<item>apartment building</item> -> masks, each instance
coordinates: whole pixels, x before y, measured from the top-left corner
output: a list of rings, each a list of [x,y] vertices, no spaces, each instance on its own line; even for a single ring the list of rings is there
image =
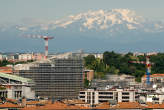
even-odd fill
[[[98,104],[104,102],[108,102],[112,101],[119,102],[134,102],[138,100],[139,96],[140,95],[138,95],[136,90],[127,90],[123,89],[103,90],[105,91],[100,90],[88,89],[86,90],[80,91],[79,95],[79,99],[87,103],[90,103],[91,105]]]
[[[161,104],[164,102],[164,94],[154,93],[148,93],[150,94],[146,94],[146,102],[149,102]]]
[[[22,61],[33,60],[33,54],[20,54],[19,57],[19,61]]]

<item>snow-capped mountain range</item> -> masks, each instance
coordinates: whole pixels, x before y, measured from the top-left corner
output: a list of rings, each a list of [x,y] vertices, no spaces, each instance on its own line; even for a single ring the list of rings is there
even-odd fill
[[[111,10],[98,10],[94,11],[90,10],[88,12],[76,14],[77,15],[71,15],[67,17],[62,19],[49,21],[39,20],[31,20],[30,22],[26,23],[21,23],[16,25],[8,26],[4,25],[0,25],[0,33],[1,37],[3,35],[8,36],[8,34],[13,34],[11,35],[17,36],[27,34],[37,34],[46,35],[48,32],[48,35],[55,36],[56,38],[65,40],[66,38],[69,39],[75,40],[75,38],[75,37],[80,39],[87,38],[87,42],[89,42],[88,40],[103,39],[105,38],[104,42],[113,44],[124,44],[128,46],[127,44],[131,44],[130,42],[134,43],[134,44],[138,42],[144,42],[148,39],[154,39],[154,36],[159,37],[160,40],[163,39],[162,35],[164,35],[164,22],[160,21],[153,21],[149,19],[137,15],[134,11],[127,9],[115,9]],[[109,42],[105,39],[107,38],[111,38]],[[113,47],[113,48],[117,48],[120,46],[115,46],[117,47]],[[156,38],[155,41],[157,40],[159,38]],[[68,41],[67,39],[65,42]],[[83,48],[82,46],[79,47]],[[104,48],[104,46],[101,47]],[[99,41],[94,41],[97,42]]]
[[[74,27],[78,30],[82,32],[84,32],[90,30],[94,30],[98,31],[105,30],[109,32],[109,33],[114,32],[120,32],[122,28],[129,30],[138,30],[148,32],[160,32],[164,30],[164,23],[159,21],[151,21],[142,17],[143,16],[137,16],[135,12],[128,9],[114,9],[109,11],[107,10],[103,10],[91,11],[91,10],[85,13],[81,13],[76,15],[71,15],[65,18],[55,21],[49,21],[45,23],[44,22],[40,24],[33,25],[19,25],[18,24],[17,29],[23,31],[27,31],[36,28],[38,29],[35,31],[41,31],[54,30],[58,28],[69,28]]]

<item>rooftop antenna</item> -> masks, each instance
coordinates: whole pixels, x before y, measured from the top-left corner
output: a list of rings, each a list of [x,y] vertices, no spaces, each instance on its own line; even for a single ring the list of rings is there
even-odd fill
[[[150,77],[151,69],[151,65],[155,64],[153,63],[151,63],[150,60],[150,55],[146,54],[146,61],[128,61],[131,63],[135,63],[142,64],[146,65],[146,84],[149,85],[150,85]]]

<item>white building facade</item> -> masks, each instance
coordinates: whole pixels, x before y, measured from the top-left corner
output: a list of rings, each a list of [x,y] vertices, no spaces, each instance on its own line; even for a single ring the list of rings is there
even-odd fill
[[[86,89],[88,90],[80,91],[79,95],[79,99],[87,103],[90,103],[91,105],[98,104],[104,102],[114,101],[117,102],[133,102],[137,101],[139,96],[138,95],[136,90],[125,90],[121,89],[111,90],[105,90],[103,91],[91,89]]]
[[[21,61],[33,60],[33,54],[20,54],[18,58],[19,58],[20,62]]]

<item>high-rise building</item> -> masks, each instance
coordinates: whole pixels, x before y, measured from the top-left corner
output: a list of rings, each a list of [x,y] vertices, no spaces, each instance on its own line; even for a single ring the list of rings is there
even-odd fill
[[[53,59],[49,60],[45,60],[47,61],[33,63],[28,69],[19,71],[20,76],[32,79],[35,83],[36,84],[32,87],[35,91],[37,96],[44,97],[59,99],[68,99],[77,98],[78,96],[79,91],[83,89],[83,63],[81,59]]]

